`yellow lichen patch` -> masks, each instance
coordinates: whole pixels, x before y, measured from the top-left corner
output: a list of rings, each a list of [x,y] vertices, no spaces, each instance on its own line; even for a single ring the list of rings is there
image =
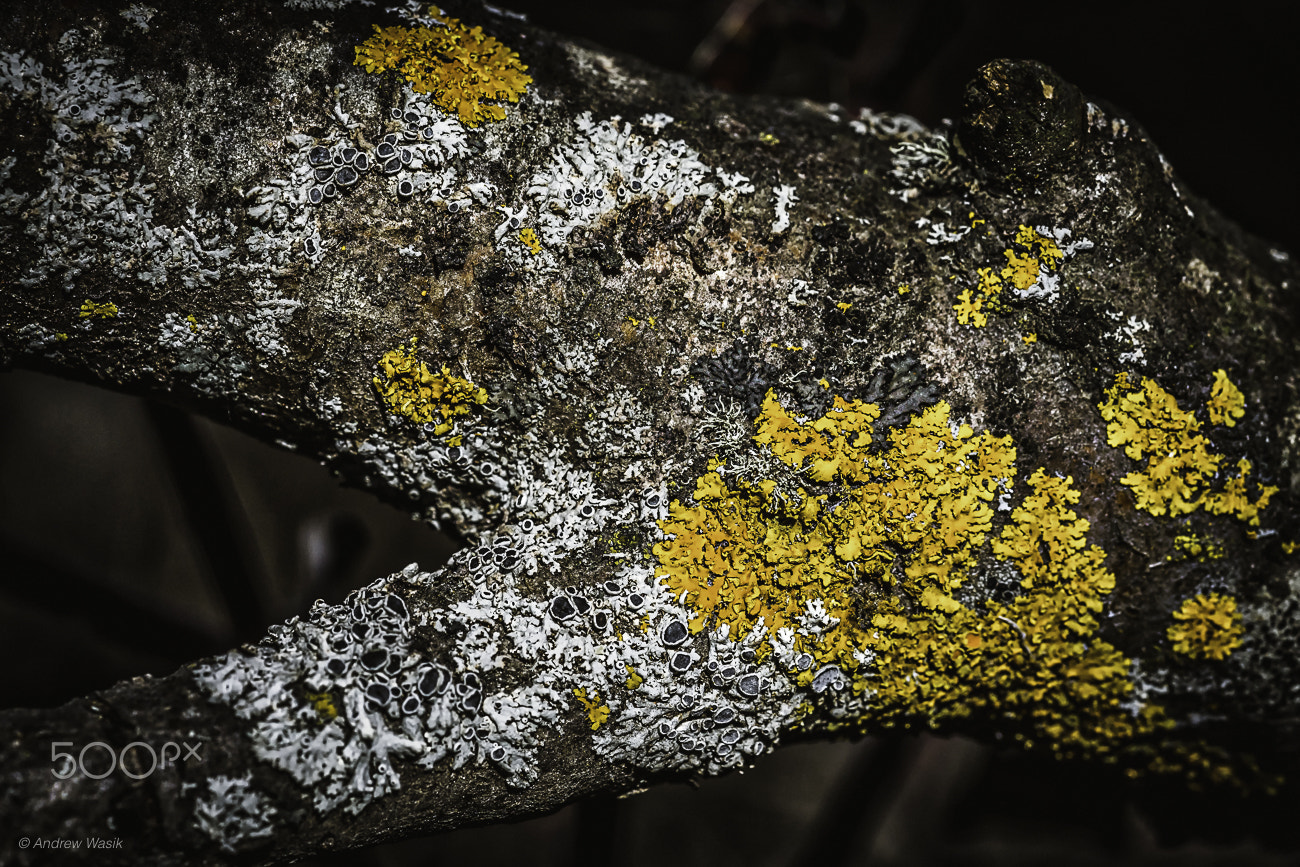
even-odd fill
[[[1036,471],[1028,480],[1030,492],[995,536],[991,500],[1013,480],[1015,449],[1010,439],[951,424],[947,404],[935,404],[889,432],[887,442],[871,442],[879,407],[838,397],[823,418],[804,421],[793,415],[769,391],[756,422],[755,440],[807,481],[797,494],[782,496],[774,480],[728,480],[715,461],[696,482],[692,503],[674,502],[660,528],[670,537],[654,547],[658,577],[696,612],[691,629],[728,624],[736,637],[763,623],[769,636],[788,627],[796,650],[812,654],[816,666],[835,664],[848,672],[868,711],[858,724],[869,727],[923,721],[937,728],[971,717],[997,721],[1026,746],[1045,745],[1059,756],[1114,756],[1125,746],[1169,726],[1158,707],[1131,710],[1130,660],[1096,635],[1103,597],[1115,586],[1100,549],[1087,543],[1089,524],[1072,510],[1080,498],[1071,480]],[[959,602],[959,590],[982,558],[1003,560],[1020,577],[1021,594],[972,609]],[[810,630],[805,616],[815,613],[830,627]],[[802,686],[811,681],[811,670],[791,673]],[[772,652],[771,641],[764,641],[759,654]]]
[[[1032,344],[1038,342],[1038,337],[1036,333],[1029,333],[1021,336],[1022,342],[1026,344]]]
[[[983,328],[987,323],[987,313],[1002,309],[1001,293],[1003,288],[1002,278],[991,268],[981,268],[977,270],[978,282],[974,288],[966,288],[959,296],[959,303],[953,308],[957,311],[959,323]]]
[[[796,726],[805,719],[812,716],[816,712],[817,708],[814,704],[808,701],[803,701],[795,709],[793,716]]]
[[[1007,263],[1000,268],[980,268],[977,272],[978,281],[975,287],[963,290],[954,308],[961,324],[985,327],[989,313],[1000,312],[1006,308],[1001,294],[1007,285],[1020,292],[1030,290],[1044,277],[1056,274],[1066,254],[1053,239],[1022,223],[1010,247],[1002,251]]]
[[[1123,447],[1127,455],[1134,460],[1146,459],[1146,467],[1123,477],[1120,482],[1132,490],[1139,508],[1155,515],[1185,515],[1201,507],[1213,514],[1231,514],[1255,527],[1259,524],[1259,514],[1279,488],[1272,486],[1258,486],[1258,495],[1253,501],[1248,494],[1246,478],[1253,468],[1247,459],[1237,460],[1237,474],[1229,478],[1219,492],[1210,489],[1211,480],[1219,473],[1224,456],[1212,451],[1210,442],[1201,434],[1201,423],[1193,413],[1182,410],[1174,397],[1146,376],[1136,386],[1122,372],[1098,408],[1107,424],[1107,442],[1114,447]]]
[[[1012,441],[951,423],[946,403],[935,404],[873,443],[878,406],[836,397],[827,413],[816,421],[798,418],[768,392],[755,425],[755,441],[795,472],[803,487],[731,476],[720,461],[711,461],[688,502],[674,501],[660,527],[668,538],[654,547],[658,578],[694,611],[689,627],[695,631],[726,624],[733,639],[766,626],[758,657],[774,654],[777,641],[815,660],[788,670],[799,686],[809,686],[818,667],[833,664],[848,673],[862,716],[819,723],[809,701],[799,707],[793,724],[874,727],[921,723],[954,731],[964,725],[995,726],[1026,748],[1046,748],[1057,756],[1126,761],[1135,771],[1182,772],[1191,782],[1233,778],[1233,766],[1203,745],[1164,740],[1172,724],[1158,705],[1134,706],[1129,658],[1097,636],[1104,598],[1116,584],[1101,549],[1088,543],[1089,522],[1073,510],[1081,498],[1071,479],[1036,470],[1028,479],[1028,493],[997,532],[991,500],[1013,484],[1015,449]],[[961,586],[982,568],[1012,572],[1019,580],[1020,594],[967,607]]]
[[[1037,258],[1028,254],[1009,249],[1003,252],[1009,261],[1003,268],[1000,275],[1017,288],[1023,290],[1032,286],[1038,281],[1039,263]]]
[[[575,695],[587,711],[587,717],[593,731],[597,730],[608,720],[610,713],[610,708],[602,703],[599,694],[593,690],[589,698],[586,688],[578,688],[573,691]]]
[[[1162,725],[1159,709],[1148,706],[1135,716],[1122,705],[1132,688],[1128,676],[1130,662],[1116,648],[1095,638],[1102,597],[1114,587],[1114,576],[1103,567],[1104,552],[1086,542],[1089,524],[1070,508],[1080,498],[1070,479],[1050,476],[1039,469],[1028,480],[1031,490],[992,545],[994,556],[1015,565],[1025,592],[1007,602],[987,601],[985,614],[962,606],[946,615],[909,613],[897,600],[887,600],[877,608],[867,645],[876,651],[877,677],[868,683],[877,713],[886,721],[921,717],[934,726],[976,715],[1016,721],[1017,739],[1027,746],[1043,742],[1058,756],[1109,755],[1123,744]]]
[[[1193,534],[1181,534],[1174,537],[1174,545],[1175,553],[1168,558],[1171,561],[1193,559],[1203,562],[1220,559],[1225,556],[1225,551],[1222,545],[1215,540]]]
[[[644,678],[638,674],[634,668],[629,665],[625,665],[628,676],[625,682],[626,688],[630,690],[636,690],[643,684]]]
[[[693,506],[675,500],[660,528],[672,538],[656,545],[657,574],[697,612],[689,625],[693,632],[725,622],[733,635],[745,635],[761,621],[769,630],[796,629],[795,646],[824,664],[834,663],[851,670],[858,667],[854,651],[863,648],[863,626],[854,613],[853,587],[869,577],[885,585],[897,582],[915,606],[946,613],[960,606],[949,595],[960,583],[975,547],[982,543],[991,525],[991,502],[1000,480],[1011,477],[1015,451],[1008,439],[976,434],[966,425],[950,430],[947,404],[930,407],[890,434],[887,447],[871,452],[871,425],[880,415],[878,406],[836,397],[826,415],[814,421],[799,422],[768,392],[756,423],[755,442],[769,447],[775,457],[805,475],[810,485],[834,483],[834,494],[800,489],[798,497],[781,496],[772,480],[727,482],[714,465],[697,480]],[[800,619],[817,610],[835,624],[816,634],[800,628]],[[897,565],[900,549],[910,553]]]
[[[319,693],[307,692],[305,697],[315,710],[320,719],[325,722],[338,717],[338,710],[334,703],[332,694],[328,692]]]
[[[1196,659],[1223,660],[1241,644],[1243,629],[1240,615],[1233,597],[1212,593],[1198,595],[1185,600],[1173,615],[1176,622],[1167,628],[1167,636],[1175,651]]]
[[[1056,272],[1065,255],[1053,238],[1042,235],[1032,228],[1022,224],[1019,228],[1012,247],[1004,251],[1007,263],[1000,272],[1001,277],[1009,282],[1019,290],[1026,290],[1038,283],[1042,271],[1051,274]]]
[[[186,317],[187,326],[191,331],[193,333],[198,333],[199,329],[199,325],[196,318],[192,313]]]
[[[410,351],[401,347],[387,352],[380,358],[379,365],[383,376],[374,378],[373,383],[391,412],[421,424],[433,423],[435,436],[452,432],[457,417],[467,415],[473,406],[487,403],[487,393],[464,378],[452,374],[446,366],[437,374],[430,371],[427,365],[416,358],[415,351],[416,340],[412,339]]]
[[[535,231],[532,227],[524,227],[519,234],[519,240],[532,255],[538,255],[541,251],[541,243]]]
[[[431,94],[435,103],[448,112],[457,114],[463,123],[472,127],[486,121],[500,121],[506,116],[500,105],[484,104],[483,100],[503,100],[515,103],[532,81],[518,55],[493,37],[485,35],[480,27],[468,28],[457,18],[441,18],[436,27],[374,27],[375,34],[355,49],[355,63],[372,73],[396,70],[411,82],[415,92]],[[442,14],[436,7],[429,8],[435,18]]]
[[[79,319],[100,318],[115,318],[118,314],[118,308],[113,302],[97,303],[89,299],[85,299],[80,306],[79,315]]]
[[[1222,424],[1232,428],[1244,414],[1245,399],[1241,391],[1232,383],[1223,369],[1219,369],[1214,372],[1215,380],[1211,389],[1211,397],[1206,404],[1211,424]]]

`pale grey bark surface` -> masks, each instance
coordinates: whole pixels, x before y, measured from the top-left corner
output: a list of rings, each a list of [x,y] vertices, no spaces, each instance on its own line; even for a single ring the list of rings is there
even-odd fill
[[[448,27],[414,6],[406,19],[366,6],[306,10],[248,3],[71,18],[64,12],[12,12],[0,48],[0,228],[3,362],[175,401],[299,452],[470,543],[445,569],[382,576],[343,606],[319,605],[253,646],[49,710],[3,713],[1,823],[35,838],[121,836],[124,850],[79,857],[135,863],[269,862],[424,832],[541,814],[580,797],[745,766],[788,738],[921,726],[1009,742],[1162,780],[1265,797],[1295,765],[1297,427],[1294,261],[1235,229],[1186,189],[1139,127],[1033,63],[991,65],[972,84],[964,120],[932,131],[902,116],[846,116],[834,106],[726,97],[470,5],[450,12],[517,50],[533,81],[502,121],[468,129],[391,74],[369,74],[351,61],[373,26]],[[1189,479],[1187,498],[1219,503],[1247,460],[1243,506],[1152,515],[1123,480],[1147,465],[1112,444],[1100,409],[1119,374],[1153,383],[1189,414],[1217,466]],[[873,476],[819,470],[757,435],[782,407],[808,443],[833,443],[812,422],[837,419],[835,397],[875,407],[854,429]],[[958,449],[962,467],[915,475],[925,508],[880,519],[888,539],[850,551],[838,523],[878,483],[900,491],[909,441],[939,462]],[[203,743],[203,761],[149,770],[141,749],[101,780],[51,754],[95,744]],[[1001,554],[992,542],[1031,524],[1034,492],[1065,476],[1079,499],[1052,512],[1073,541]],[[671,581],[673,523],[691,510],[713,522],[691,593]],[[387,403],[394,360],[465,389],[413,422],[422,404]],[[1188,654],[1168,632],[1187,599],[1214,594],[1236,605]],[[925,552],[897,541],[929,525],[953,530],[938,557],[952,583],[936,598],[908,570]],[[710,588],[731,592],[722,562],[750,544],[753,591],[705,604]],[[969,616],[972,630],[907,656],[907,629],[942,631]],[[1115,589],[1080,591],[1086,546],[1095,546]],[[1218,373],[1243,392],[1241,417],[1216,418]],[[973,464],[1010,461],[978,495],[963,486]],[[13,836],[0,841],[4,861],[44,863]],[[839,577],[812,585],[789,577],[816,560]],[[807,605],[781,631],[753,616],[783,617],[787,597]],[[1059,613],[1025,621],[1035,599]],[[766,553],[797,542],[801,560]],[[835,538],[822,556],[808,540]]]

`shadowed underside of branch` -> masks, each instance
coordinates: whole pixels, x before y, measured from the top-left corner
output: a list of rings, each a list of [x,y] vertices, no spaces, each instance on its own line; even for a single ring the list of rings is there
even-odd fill
[[[478,7],[378,9],[340,1],[263,4],[10,13],[0,50],[0,248],[4,253],[3,361],[179,403],[321,460],[344,478],[469,542],[443,570],[408,569],[270,630],[262,642],[51,710],[4,712],[0,816],[32,837],[122,836],[124,863],[266,862],[553,810],[575,798],[745,767],[786,739],[912,729],[972,735],[1178,787],[1268,799],[1287,786],[1298,708],[1296,454],[1295,264],[1245,235],[1192,195],[1137,126],[1033,62],[993,62],[972,81],[961,121],[930,130],[905,117],[720,95]],[[135,744],[202,743],[201,759],[153,767]],[[98,741],[122,760],[111,774],[78,750]],[[3,839],[5,860],[42,858]]]

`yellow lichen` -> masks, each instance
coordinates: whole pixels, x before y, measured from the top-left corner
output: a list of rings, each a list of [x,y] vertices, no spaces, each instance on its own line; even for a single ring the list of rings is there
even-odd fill
[[[959,606],[945,616],[912,614],[898,599],[888,599],[876,608],[868,644],[876,652],[877,678],[869,683],[877,713],[886,720],[923,717],[932,727],[975,715],[1018,721],[1018,739],[1027,746],[1038,740],[1060,756],[1113,754],[1117,747],[1163,725],[1159,708],[1145,707],[1136,716],[1123,706],[1132,687],[1128,677],[1130,661],[1109,644],[1096,638],[1101,600],[1114,586],[1114,576],[1103,567],[1104,552],[1086,542],[1089,524],[1070,508],[1080,498],[1070,479],[1051,476],[1039,469],[1027,480],[1032,491],[1012,513],[1010,522],[990,544],[995,557],[1015,565],[1024,592],[1009,601],[987,601],[983,612]]]
[[[1174,536],[1174,544],[1175,554],[1170,555],[1169,560],[1173,561],[1195,559],[1201,562],[1220,559],[1225,556],[1225,551],[1222,545],[1215,540],[1193,534],[1182,534]]]
[[[980,327],[986,326],[989,313],[1002,311],[1006,306],[1001,297],[1004,287],[1009,285],[1020,291],[1026,290],[1038,283],[1043,274],[1054,275],[1066,255],[1052,238],[1041,234],[1031,227],[1021,224],[1010,248],[1002,251],[1007,263],[999,269],[991,267],[978,269],[976,286],[962,291],[955,306],[959,323]]]
[[[410,351],[401,347],[387,352],[380,358],[379,365],[383,376],[374,378],[373,383],[390,411],[421,424],[433,423],[435,436],[452,432],[457,417],[468,415],[473,406],[487,403],[487,393],[464,378],[452,374],[446,366],[437,374],[431,372],[425,363],[418,361],[415,354],[416,339],[412,339]]]
[[[1185,600],[1173,615],[1176,622],[1168,627],[1167,636],[1175,651],[1196,659],[1223,660],[1240,645],[1243,632],[1241,617],[1233,598],[1215,593],[1197,595]]]
[[[598,730],[608,719],[610,715],[610,708],[601,702],[599,694],[593,690],[589,697],[586,688],[575,688],[574,694],[586,709],[588,720],[593,731]]]
[[[97,303],[89,299],[85,299],[80,306],[79,315],[79,319],[98,318],[115,318],[118,314],[118,308],[113,302]]]
[[[626,688],[630,690],[636,690],[643,684],[644,678],[636,672],[636,671],[631,665],[625,665],[628,676],[625,682]]]
[[[1008,259],[1008,264],[1001,270],[1001,276],[1011,282],[1016,288],[1024,290],[1034,285],[1038,279],[1038,271],[1039,263],[1037,258],[1027,253],[1022,253],[1009,249],[1003,252]]]
[[[1232,428],[1244,414],[1245,399],[1243,394],[1229,379],[1225,370],[1219,369],[1214,372],[1215,380],[1211,389],[1211,396],[1207,404],[1208,415],[1212,424],[1222,424]]]
[[[305,697],[315,710],[320,719],[326,722],[338,717],[338,710],[334,703],[332,694],[328,692],[317,693],[307,692]]]
[[[853,586],[867,578],[894,585],[924,609],[949,613],[960,607],[949,595],[959,585],[972,556],[991,527],[991,502],[1000,480],[1011,477],[1015,452],[1008,439],[975,433],[966,425],[950,430],[947,404],[933,405],[890,434],[888,447],[871,452],[871,425],[881,412],[877,406],[836,397],[824,417],[804,424],[789,414],[769,391],[756,422],[755,442],[770,447],[774,457],[803,473],[810,486],[836,483],[835,495],[800,488],[797,498],[781,496],[772,480],[727,482],[714,466],[697,480],[693,507],[674,500],[660,528],[673,537],[655,546],[659,576],[697,612],[689,625],[694,632],[724,622],[735,636],[747,633],[760,621],[770,630],[796,628],[812,602],[837,624],[817,636],[799,631],[794,646],[821,661],[853,670],[859,666],[853,651],[863,648],[865,632],[854,612]],[[912,554],[896,564],[901,549]]]
[[[1259,514],[1279,488],[1259,485],[1257,498],[1250,500],[1246,479],[1253,467],[1244,457],[1236,462],[1238,473],[1227,480],[1220,491],[1210,490],[1210,482],[1219,472],[1224,456],[1212,451],[1210,442],[1200,433],[1201,423],[1193,413],[1182,410],[1174,397],[1146,376],[1136,386],[1122,372],[1099,406],[1103,420],[1107,421],[1107,442],[1114,447],[1123,447],[1127,456],[1135,460],[1147,459],[1145,468],[1122,477],[1121,483],[1133,490],[1137,507],[1154,515],[1185,515],[1201,507],[1213,514],[1231,514],[1255,527],[1259,524]]]
[[[199,329],[199,325],[196,318],[192,313],[186,317],[187,328],[188,327],[192,333],[198,333]]]
[[[535,231],[532,227],[524,227],[519,234],[519,240],[532,255],[538,255],[541,251],[541,243]]]
[[[532,80],[516,53],[492,37],[485,35],[480,27],[468,28],[456,18],[440,18],[441,11],[431,5],[430,13],[439,20],[436,27],[374,27],[375,34],[355,49],[355,63],[373,74],[394,69],[411,82],[414,92],[431,94],[435,103],[448,112],[457,114],[463,123],[472,127],[486,121],[500,121],[506,116],[500,105],[484,104],[483,100],[504,100],[516,103]]]
[[[1002,309],[1001,293],[1003,288],[1002,278],[991,268],[981,268],[977,270],[978,282],[974,288],[966,288],[959,296],[959,302],[955,307],[960,323],[983,328],[987,323],[987,313]]]
[[[772,480],[725,477],[717,460],[697,480],[691,502],[674,501],[660,527],[668,538],[654,547],[658,577],[696,613],[689,625],[694,632],[726,623],[737,638],[762,624],[767,630],[759,655],[771,654],[775,631],[787,628],[796,651],[812,654],[815,666],[839,665],[870,709],[861,726],[926,723],[939,728],[972,717],[998,720],[1026,747],[1039,744],[1062,756],[1087,755],[1111,759],[1127,745],[1149,740],[1170,725],[1157,706],[1131,708],[1130,660],[1096,635],[1103,597],[1115,587],[1102,550],[1086,541],[1090,524],[1071,509],[1080,497],[1071,480],[1036,470],[1028,479],[1029,493],[995,535],[991,501],[1013,483],[1015,448],[1010,439],[951,423],[946,403],[935,404],[873,443],[878,406],[836,397],[824,417],[801,421],[768,392],[756,421],[754,440],[802,477],[804,485],[793,492]],[[977,568],[998,559],[1019,576],[1020,595],[971,608],[959,601],[961,586]],[[1209,773],[1172,746],[1164,764],[1194,773]],[[802,686],[812,682],[813,668],[790,672]],[[815,611],[829,627],[807,628],[806,616]]]
[[[1038,342],[1038,337],[1036,333],[1029,333],[1021,336],[1022,342],[1026,344],[1032,344]]]
[[[1003,252],[1008,261],[999,274],[1019,290],[1027,290],[1039,281],[1041,272],[1055,273],[1064,258],[1064,253],[1052,238],[1042,235],[1032,228],[1022,224],[1019,228],[1012,247]]]
[[[816,713],[817,707],[811,702],[807,701],[803,701],[795,708],[793,716],[795,726],[798,727],[803,720],[812,716]]]

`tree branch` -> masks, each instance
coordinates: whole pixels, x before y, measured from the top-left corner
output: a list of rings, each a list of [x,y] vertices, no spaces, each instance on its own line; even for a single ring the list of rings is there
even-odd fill
[[[437,573],[410,568],[275,628],[259,643],[51,710],[4,713],[2,817],[38,847],[0,840],[4,858],[40,862],[42,840],[121,837],[123,849],[91,854],[128,863],[273,862],[441,829],[541,814],[581,796],[624,793],[659,780],[738,769],[787,739],[920,728],[961,733],[1189,787],[1270,796],[1296,761],[1296,391],[1294,262],[1237,230],[1185,189],[1139,126],[1034,63],[999,61],[979,71],[959,123],[930,130],[905,117],[718,94],[472,5],[446,12],[301,1],[113,9],[76,21],[60,8],[12,11],[0,60],[0,234],[8,312],[0,331],[3,361],[175,401],[317,458],[344,477],[469,543]]]

